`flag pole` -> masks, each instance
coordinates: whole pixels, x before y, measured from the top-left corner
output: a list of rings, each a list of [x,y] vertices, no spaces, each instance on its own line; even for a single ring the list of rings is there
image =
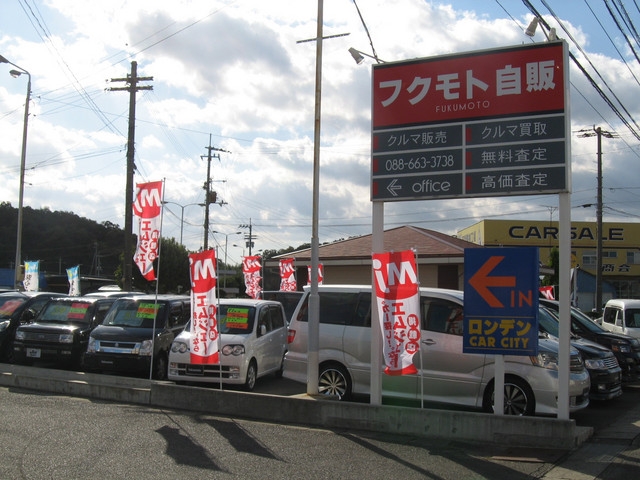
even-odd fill
[[[416,267],[416,275],[418,287],[418,304],[419,326],[420,337],[421,336],[422,326],[422,311],[421,304],[420,281],[419,268],[417,248],[413,246],[412,250],[414,254],[414,259]],[[421,408],[424,409],[424,379],[423,360],[421,348],[419,346],[418,350],[420,371],[419,373],[421,404]]]
[[[152,337],[149,379],[152,380],[153,378],[154,352],[155,348],[155,338],[157,314],[159,309],[158,304],[159,278],[160,278],[160,260],[162,240],[162,229],[164,213],[164,204],[165,178],[162,181],[162,189],[160,207],[161,214],[160,217],[160,223],[158,243],[158,258],[156,276],[154,308],[154,313],[152,335]]]

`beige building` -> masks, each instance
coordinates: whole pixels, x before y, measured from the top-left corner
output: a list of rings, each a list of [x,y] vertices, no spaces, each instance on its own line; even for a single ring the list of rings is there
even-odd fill
[[[384,231],[384,251],[399,251],[411,249],[416,250],[420,285],[424,287],[437,287],[464,290],[464,248],[479,248],[478,244],[473,243],[435,231],[412,226],[404,226]],[[324,275],[323,284],[371,284],[372,276],[372,239],[370,234],[319,246],[319,262],[323,265]],[[311,262],[311,249],[306,249],[265,260],[263,284],[265,290],[279,290],[279,258],[294,258],[296,263],[296,277],[299,291],[308,282],[308,267]]]

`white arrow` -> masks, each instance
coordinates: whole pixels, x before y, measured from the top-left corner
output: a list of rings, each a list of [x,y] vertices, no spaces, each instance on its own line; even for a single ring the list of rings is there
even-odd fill
[[[387,190],[394,196],[398,196],[398,193],[397,195],[396,190],[401,190],[402,188],[402,186],[400,185],[396,185],[397,179],[393,179],[389,185],[387,186]]]

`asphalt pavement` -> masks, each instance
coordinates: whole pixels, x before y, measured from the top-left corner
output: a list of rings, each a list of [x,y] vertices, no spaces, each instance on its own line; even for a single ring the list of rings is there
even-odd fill
[[[244,478],[389,478],[394,470],[403,478],[464,479],[510,479],[541,478],[551,480],[633,480],[640,474],[640,384],[625,386],[623,396],[608,402],[594,402],[587,408],[572,415],[577,425],[594,429],[592,436],[578,447],[571,450],[520,447],[451,441],[341,429],[321,429],[255,421],[227,416],[211,415],[115,402],[90,401],[26,391],[16,388],[0,389],[0,405],[3,411],[13,413],[5,417],[0,437],[0,478],[64,478],[90,478],[126,478],[125,472],[135,472],[139,479],[155,471],[149,464],[136,468],[136,461],[120,457],[128,448],[160,466],[156,479],[208,472],[207,478],[229,477],[230,472]],[[305,385],[270,377],[259,380],[255,392],[289,396],[304,394]],[[262,464],[266,461],[272,464],[264,473],[235,457],[239,451]],[[159,435],[167,444],[166,451],[148,452],[144,442],[157,441]],[[195,460],[186,452],[173,448],[186,442],[200,452]],[[89,446],[91,465],[77,458],[81,445]],[[219,444],[232,447],[225,456],[220,456]],[[61,455],[51,471],[53,459],[49,453],[54,451]],[[224,471],[212,471],[211,466],[226,464]],[[185,467],[184,462],[197,464]]]

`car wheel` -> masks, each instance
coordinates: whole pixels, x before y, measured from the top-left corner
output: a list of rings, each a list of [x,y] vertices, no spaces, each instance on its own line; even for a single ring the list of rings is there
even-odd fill
[[[535,399],[533,391],[527,382],[517,377],[511,376],[506,376],[504,387],[504,415],[527,416],[531,416],[535,414]],[[485,391],[483,402],[483,410],[488,413],[494,413],[494,382],[492,381]]]
[[[351,394],[351,380],[345,368],[340,365],[334,364],[327,364],[320,367],[319,382],[319,393],[323,395],[332,396],[336,397],[340,400],[347,400]]]
[[[154,366],[153,379],[162,381],[167,379],[167,371],[168,367],[166,357],[164,354],[159,354],[156,358]]]
[[[251,360],[247,369],[246,380],[245,379],[244,389],[249,392],[253,390],[255,386],[257,375],[257,368],[255,360]]]
[[[279,369],[275,372],[276,379],[277,378],[281,378],[283,377],[284,367],[284,360],[285,356],[283,355]]]

